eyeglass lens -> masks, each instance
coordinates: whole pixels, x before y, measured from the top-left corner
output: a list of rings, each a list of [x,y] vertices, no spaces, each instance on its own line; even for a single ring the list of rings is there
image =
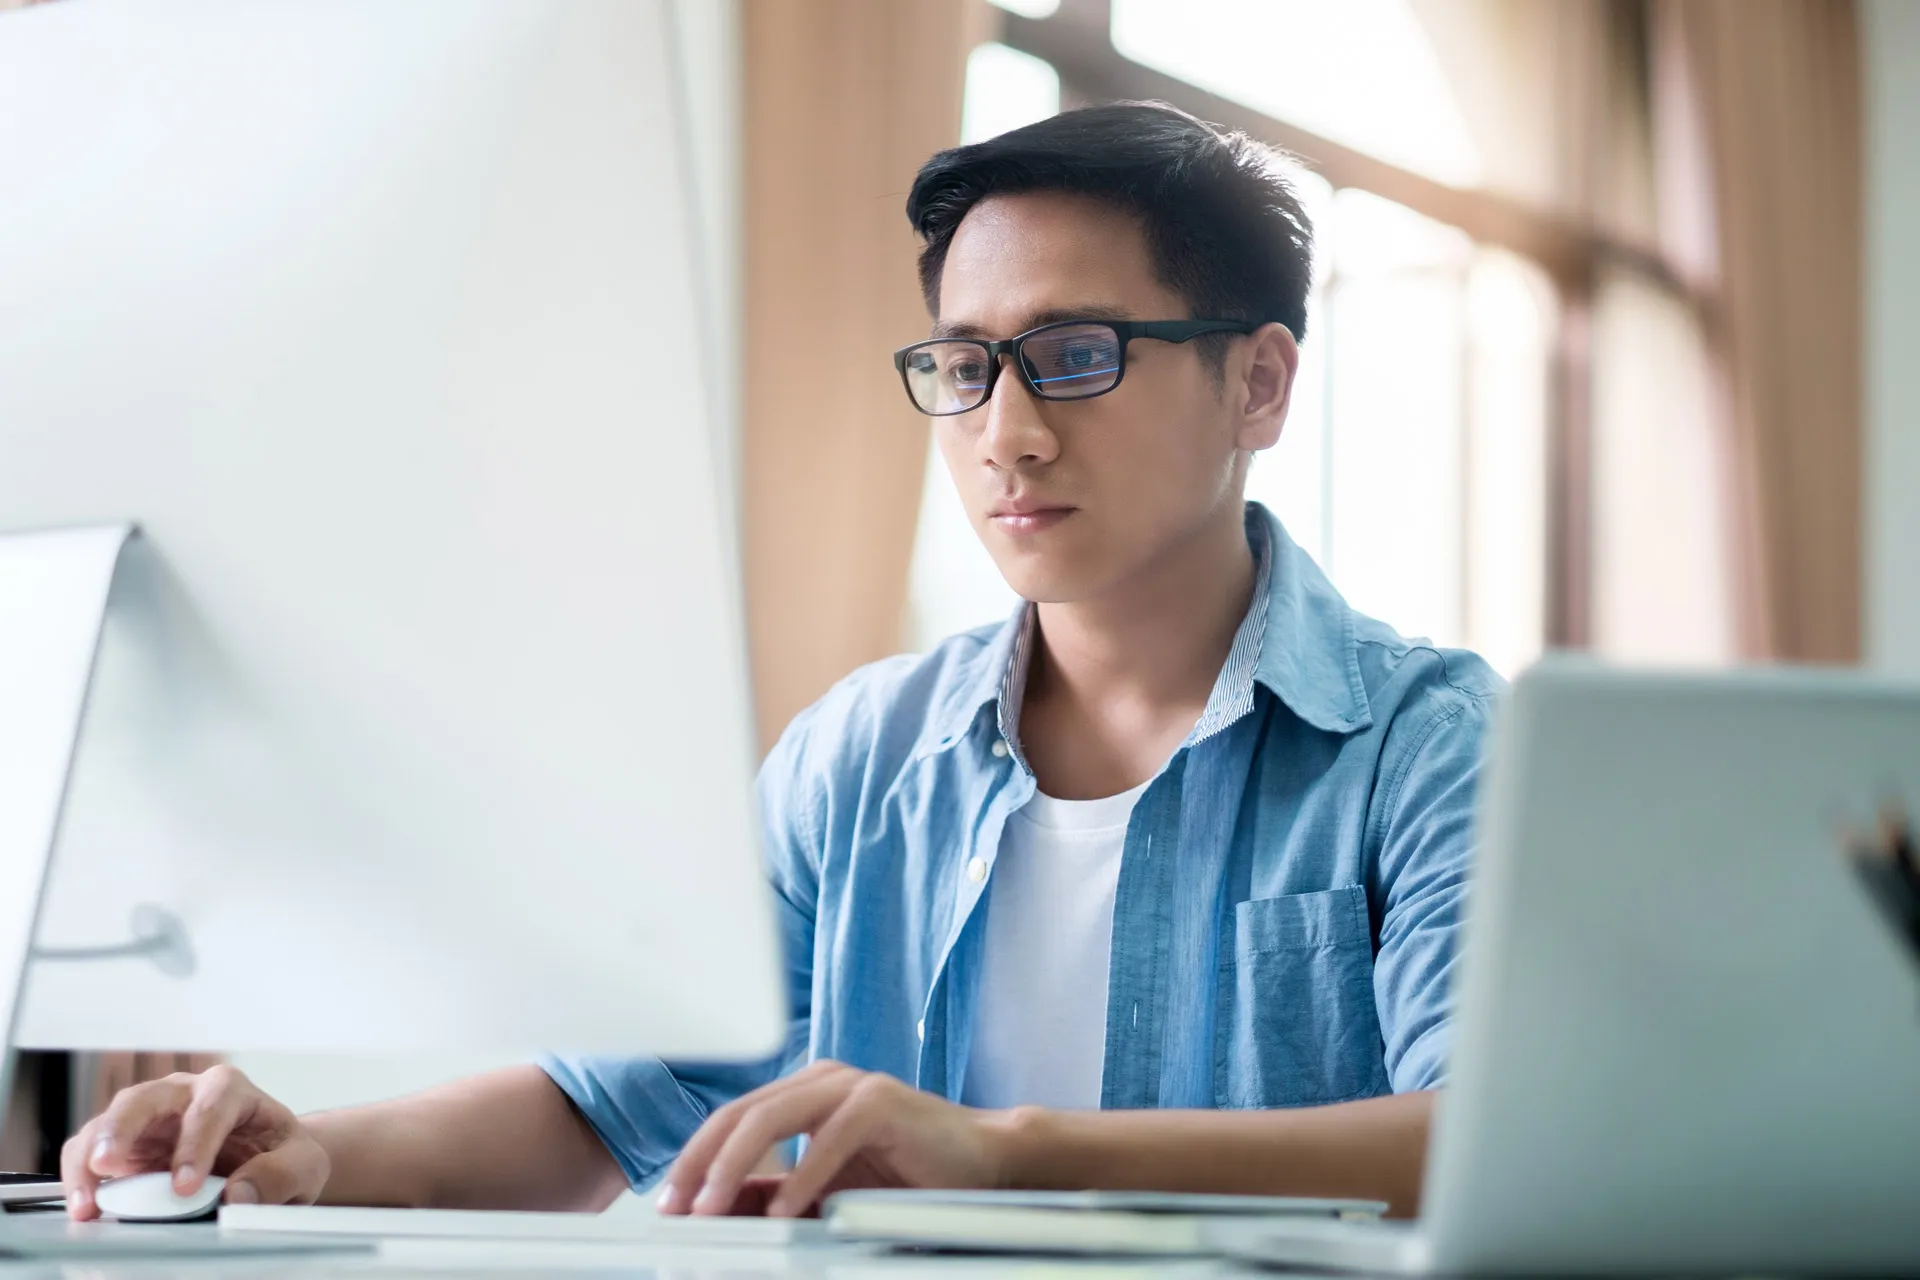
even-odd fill
[[[1120,345],[1115,330],[1103,324],[1057,326],[1039,331],[1021,345],[1021,356],[1030,379],[1044,397],[1062,399],[1081,398],[1103,393],[1113,387],[1120,374]]]

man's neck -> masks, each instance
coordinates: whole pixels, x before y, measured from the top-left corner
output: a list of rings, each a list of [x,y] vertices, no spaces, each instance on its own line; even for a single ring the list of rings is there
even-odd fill
[[[1044,792],[1063,798],[1095,798],[1123,791],[1151,778],[1191,730],[1204,708],[1251,601],[1256,567],[1237,504],[1116,589],[1094,600],[1038,605],[1038,636],[1021,713],[1021,742]]]

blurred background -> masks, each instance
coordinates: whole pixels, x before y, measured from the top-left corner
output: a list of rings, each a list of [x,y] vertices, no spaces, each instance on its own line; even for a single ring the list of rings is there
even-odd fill
[[[1510,675],[1548,647],[1583,648],[1629,663],[1868,662],[1920,674],[1920,45],[1920,3],[1896,0],[671,0],[691,101],[715,345],[727,352],[715,462],[738,519],[762,743],[854,666],[1005,615],[1015,602],[978,545],[888,358],[927,330],[902,203],[927,155],[1089,102],[1158,98],[1286,149],[1319,238],[1303,378],[1282,443],[1256,463],[1251,484],[1356,605],[1409,633],[1478,649]],[[9,1114],[0,1167],[45,1167],[61,1135],[122,1083],[183,1065],[171,1057],[126,1054],[29,1062]],[[490,1064],[457,1055],[403,1063],[245,1055],[239,1061],[298,1110],[371,1099]]]
[[[749,4],[745,17],[747,349],[804,317],[850,318],[893,278],[886,343],[925,325],[909,271],[913,243],[898,209],[915,160],[941,144],[977,140],[1078,104],[1158,98],[1286,149],[1318,233],[1316,281],[1300,386],[1282,443],[1256,463],[1251,484],[1356,605],[1409,633],[1478,649],[1510,675],[1548,647],[1586,648],[1625,662],[1920,660],[1920,526],[1899,524],[1907,505],[1883,464],[1920,483],[1915,401],[1896,335],[1912,332],[1912,252],[1898,229],[1920,223],[1914,119],[1920,23],[1903,0],[1067,0]],[[790,373],[777,356],[754,359],[744,388],[745,520],[764,734],[857,662],[1002,616],[1014,602],[974,539],[944,474],[882,364],[841,361],[847,393],[797,408],[781,395]],[[804,282],[764,269],[804,243],[825,250]],[[796,167],[771,180],[774,146]],[[891,80],[909,50],[919,71]],[[807,95],[784,80],[817,74]]]

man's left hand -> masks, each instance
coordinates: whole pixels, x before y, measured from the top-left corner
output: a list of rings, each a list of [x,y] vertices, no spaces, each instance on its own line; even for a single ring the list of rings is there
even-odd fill
[[[837,1062],[821,1061],[740,1098],[714,1112],[686,1146],[665,1179],[660,1204],[662,1213],[711,1215],[760,1212],[779,1217],[801,1216],[837,1190],[871,1187],[990,1188],[1006,1184],[1010,1135],[1016,1113],[965,1108],[879,1073],[863,1072]],[[804,1156],[790,1173],[769,1186],[751,1187],[748,1176],[776,1145],[800,1134],[809,1137]]]

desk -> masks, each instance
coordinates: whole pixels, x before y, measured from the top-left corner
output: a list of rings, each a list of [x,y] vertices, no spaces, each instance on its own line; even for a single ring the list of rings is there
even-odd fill
[[[895,1255],[862,1246],[822,1245],[787,1249],[691,1247],[634,1243],[413,1239],[385,1239],[370,1253],[213,1257],[72,1262],[0,1262],[0,1280],[216,1280],[240,1276],[311,1280],[334,1276],[376,1280],[381,1277],[464,1276],[489,1277],[568,1275],[698,1280],[1101,1280],[1109,1277],[1173,1276],[1181,1280],[1218,1280],[1263,1274],[1212,1261],[1145,1258],[1136,1260]],[[140,1227],[108,1227],[117,1234],[152,1230]],[[214,1232],[211,1225],[172,1229]]]

